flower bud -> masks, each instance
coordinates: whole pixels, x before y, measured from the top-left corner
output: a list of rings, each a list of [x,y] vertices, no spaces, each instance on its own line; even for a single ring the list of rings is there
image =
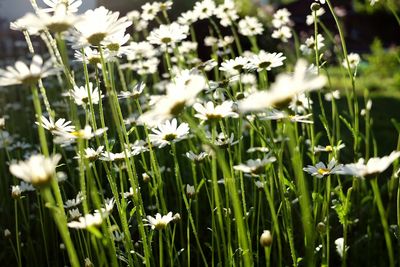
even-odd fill
[[[260,239],[260,243],[262,247],[267,247],[271,246],[273,239],[270,231],[268,230],[264,230],[264,231],[261,236]]]
[[[4,232],[4,237],[8,239],[9,238],[11,238],[11,234],[12,235],[10,230],[9,229],[5,229]]]
[[[319,3],[314,3],[316,2],[312,3],[310,7],[312,11],[316,11],[315,12],[319,10],[321,7]]]
[[[150,181],[151,177],[146,173],[142,173],[142,177],[144,182],[147,183]]]
[[[179,213],[177,213],[173,216],[172,220],[175,224],[176,223],[180,221],[181,219],[181,217]]]
[[[322,234],[326,232],[326,226],[323,222],[319,222],[317,225],[317,229],[320,234]]]

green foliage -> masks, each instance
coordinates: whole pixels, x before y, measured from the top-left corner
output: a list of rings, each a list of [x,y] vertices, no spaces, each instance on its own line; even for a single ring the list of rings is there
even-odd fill
[[[385,88],[378,88],[381,89],[397,90],[400,86],[400,74],[398,71],[400,67],[400,50],[398,47],[394,47],[386,49],[383,47],[382,43],[379,39],[375,39],[371,46],[371,53],[363,56],[367,62],[363,71],[364,76],[368,77],[372,76],[375,77],[376,86],[382,87],[382,81],[387,81],[384,85]]]

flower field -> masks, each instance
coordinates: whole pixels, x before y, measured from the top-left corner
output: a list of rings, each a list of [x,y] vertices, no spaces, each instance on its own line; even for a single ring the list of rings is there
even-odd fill
[[[400,262],[400,126],[398,112],[398,98],[400,49],[385,50],[378,39],[370,44],[371,50],[364,54],[349,50],[348,35],[343,25],[347,14],[332,0],[307,1],[307,16],[301,19],[307,29],[299,32],[296,27],[298,20],[285,6],[258,5],[250,12],[244,11],[244,1],[224,0],[196,1],[190,9],[176,15],[173,1],[158,2],[150,1],[124,15],[102,6],[82,12],[79,0],[30,0],[33,10],[10,24],[11,30],[18,32],[26,43],[25,56],[11,61],[0,58],[0,192],[1,266],[323,266],[398,266]],[[374,9],[386,10],[397,24],[393,34],[398,34],[400,23],[396,2],[389,0],[367,0],[363,6],[372,13]],[[380,101],[372,85],[383,95],[386,87],[394,88],[387,100]]]

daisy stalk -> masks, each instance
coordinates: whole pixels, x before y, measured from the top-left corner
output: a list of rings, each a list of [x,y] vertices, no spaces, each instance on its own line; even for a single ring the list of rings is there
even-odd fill
[[[114,84],[109,81],[108,75],[111,74],[107,69],[102,48],[100,44],[98,47],[100,52],[103,75],[104,82],[110,99],[110,106],[112,113],[113,119],[116,126],[117,133],[119,137],[119,141],[123,144],[129,145],[130,144],[119,103],[115,91]],[[138,212],[135,212],[137,218],[140,235],[143,240],[143,245],[145,260],[145,265],[151,264],[150,257],[151,259],[151,251],[147,239],[147,234],[143,225],[142,218],[145,214],[142,200],[138,186],[138,181],[136,172],[135,167],[132,168],[131,162],[127,155],[126,149],[124,149],[125,157],[125,163],[127,168],[128,176],[131,186],[136,193],[133,198],[135,205],[139,207]],[[128,222],[126,221],[126,216],[122,216],[125,220],[122,224],[124,227],[124,232],[126,232],[127,237],[130,238],[130,235],[128,227]],[[132,246],[132,242],[129,242],[129,251],[134,250]],[[113,192],[115,199],[119,197],[117,192]],[[119,211],[122,215],[125,211],[119,209]],[[111,180],[113,184],[116,182]]]
[[[341,42],[342,50],[346,64],[347,64],[347,69],[348,75],[351,81],[352,89],[353,106],[353,110],[351,110],[353,113],[354,118],[353,125],[355,134],[356,133],[358,133],[353,136],[354,138],[354,154],[356,155],[358,154],[359,144],[359,138],[358,134],[359,130],[359,111],[358,102],[355,85],[355,76],[351,73],[351,69],[350,62],[348,56],[347,48],[342,29],[337,16],[334,10],[330,1],[331,0],[326,0],[326,2],[333,17],[340,37]],[[345,244],[344,247],[346,247]]]

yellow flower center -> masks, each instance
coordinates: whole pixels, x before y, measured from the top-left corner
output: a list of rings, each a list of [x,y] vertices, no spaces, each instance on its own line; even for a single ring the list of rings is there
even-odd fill
[[[325,175],[329,174],[329,170],[325,168],[320,168],[317,170],[318,174],[325,176]]]
[[[329,145],[325,147],[326,151],[331,152],[333,151],[333,147]]]

